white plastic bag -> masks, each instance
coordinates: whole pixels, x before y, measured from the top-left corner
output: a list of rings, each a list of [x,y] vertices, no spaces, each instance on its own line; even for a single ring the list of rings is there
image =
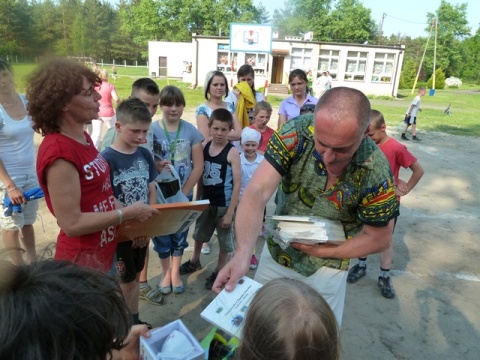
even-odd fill
[[[173,203],[178,202],[187,202],[190,200],[181,192],[181,183],[180,178],[174,166],[170,164],[166,164],[164,168],[161,172],[156,179],[157,200],[157,204]]]

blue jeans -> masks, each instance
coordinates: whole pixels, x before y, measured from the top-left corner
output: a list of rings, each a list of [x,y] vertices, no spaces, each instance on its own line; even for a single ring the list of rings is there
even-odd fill
[[[187,237],[188,235],[188,228],[186,231],[173,234],[155,237],[152,240],[154,245],[153,248],[158,254],[161,259],[167,258],[171,256],[175,256],[179,257],[183,255],[184,249],[188,247]],[[193,196],[188,196],[189,201],[192,201]]]

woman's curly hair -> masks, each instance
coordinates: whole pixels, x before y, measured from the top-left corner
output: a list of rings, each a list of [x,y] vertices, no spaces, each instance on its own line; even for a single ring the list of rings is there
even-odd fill
[[[32,119],[32,128],[43,136],[49,133],[60,132],[60,124],[59,122],[62,109],[71,101],[73,97],[81,92],[84,78],[94,86],[101,84],[99,76],[83,65],[66,59],[55,59],[47,62],[39,67],[29,76],[26,96],[28,100],[27,110]]]

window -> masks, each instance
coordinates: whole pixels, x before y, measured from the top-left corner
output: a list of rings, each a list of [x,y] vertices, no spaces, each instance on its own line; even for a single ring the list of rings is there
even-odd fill
[[[291,57],[291,70],[297,69],[301,69],[307,72],[311,69],[311,65],[312,63],[311,59],[312,49],[296,48],[292,48]]]
[[[237,72],[237,62],[238,54],[235,52],[229,52],[229,44],[218,44],[217,57],[217,70],[226,73],[233,72]]]
[[[318,63],[318,71],[317,76],[321,76],[321,73],[325,71],[329,71],[331,77],[335,80],[337,75],[339,59],[340,51],[338,50],[320,50],[320,53]]]
[[[374,61],[371,82],[391,83],[392,79],[393,70],[395,57],[395,54],[391,53],[376,53]]]
[[[250,53],[246,53],[245,56],[245,63],[253,67],[255,74],[264,74],[266,70],[266,54]]]
[[[365,81],[366,66],[367,60],[367,52],[363,52],[349,51],[347,55],[347,59],[345,75],[345,80],[352,81]]]

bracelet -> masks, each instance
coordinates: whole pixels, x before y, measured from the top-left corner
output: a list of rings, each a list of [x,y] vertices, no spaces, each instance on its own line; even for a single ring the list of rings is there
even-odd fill
[[[118,225],[120,225],[122,223],[123,219],[123,213],[121,209],[116,209],[116,210],[118,214]]]
[[[9,193],[10,193],[18,189],[19,188],[15,187],[13,189],[6,191]]]

